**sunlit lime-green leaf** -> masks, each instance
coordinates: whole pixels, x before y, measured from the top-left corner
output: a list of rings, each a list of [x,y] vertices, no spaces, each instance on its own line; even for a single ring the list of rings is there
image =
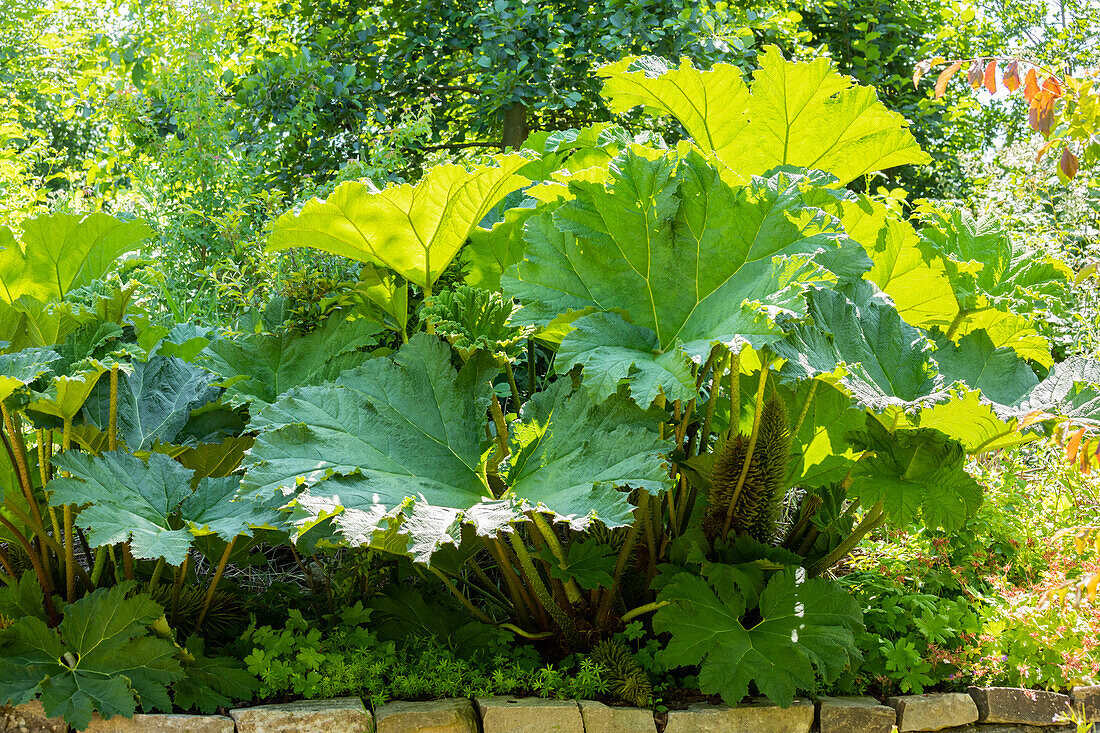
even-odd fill
[[[495,156],[494,164],[468,169],[462,165],[446,164],[432,167],[417,184],[392,185],[380,191],[356,181],[343,182],[325,201],[311,200],[297,213],[288,213],[274,222],[267,249],[275,251],[296,247],[311,247],[357,260],[387,267],[411,282],[428,290],[457,254],[471,232],[495,204],[506,195],[528,183],[517,171],[530,161],[526,156],[512,154]]]
[[[28,410],[50,415],[65,421],[72,421],[79,412],[101,376],[109,370],[99,362],[91,362],[82,370],[70,375],[62,375],[52,379],[46,392],[35,395],[27,406]]]
[[[350,295],[353,300],[360,299],[379,309],[382,313],[381,324],[398,332],[404,332],[408,319],[408,284],[401,276],[383,268],[378,268],[365,262],[359,274],[359,279]]]
[[[9,304],[0,299],[0,340],[8,342],[7,351],[16,351],[33,347],[47,347],[59,344],[71,333],[95,318],[89,314],[76,312],[71,305],[64,303],[55,303],[47,304],[28,296],[22,296],[13,303]]]
[[[995,409],[975,391],[953,393],[951,399],[931,407],[922,409],[913,420],[903,423],[926,428],[933,428],[960,442],[969,453],[976,454],[1023,445],[1038,439],[1039,435],[1033,432],[1021,432],[1015,418],[999,416]]]
[[[26,294],[42,301],[60,300],[72,289],[87,285],[109,271],[122,255],[137,248],[141,241],[152,234],[152,230],[141,220],[126,222],[99,212],[85,215],[57,213],[42,216],[24,221],[22,242],[16,242],[7,229],[0,230],[0,240],[5,240],[0,251],[0,296],[9,303]]]
[[[629,57],[599,69],[598,75],[604,79],[603,93],[612,112],[622,113],[641,105],[649,112],[675,118],[701,149],[714,151],[727,164],[744,148],[740,139],[748,123],[749,90],[738,67],[728,64],[716,64],[711,71],[700,71],[686,58],[681,60],[679,67],[671,67],[662,59],[654,57]],[[746,174],[761,173],[765,170],[737,170]]]
[[[777,166],[788,165],[824,170],[837,176],[842,184],[872,172],[900,165],[929,162],[930,158],[920,150],[903,117],[882,105],[873,88],[854,84],[852,79],[837,73],[828,59],[820,58],[807,63],[789,62],[772,46],[759,57],[760,68],[754,73],[751,95],[736,67],[717,63],[710,72],[696,70],[686,58],[676,69],[655,58],[629,58],[600,70],[611,109],[622,112],[638,105],[676,119],[703,150],[713,150],[721,161],[742,176],[758,175]]]
[[[533,207],[520,206],[506,210],[504,220],[493,225],[491,229],[475,228],[470,234],[470,245],[462,252],[467,271],[466,284],[490,290],[499,290],[501,274],[509,267],[522,259],[525,243],[523,237],[523,229],[526,222],[537,210]]]

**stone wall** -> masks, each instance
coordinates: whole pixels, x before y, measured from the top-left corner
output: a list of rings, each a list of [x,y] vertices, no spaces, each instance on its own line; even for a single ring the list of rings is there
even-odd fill
[[[1059,733],[1076,729],[1067,724],[1071,713],[1079,719],[1100,722],[1100,686],[1075,688],[1070,695],[1012,688],[970,688],[967,693],[941,693],[892,697],[883,704],[871,697],[825,697],[813,702],[801,698],[786,709],[761,699],[737,706],[696,704],[655,717],[651,710],[610,706],[594,701],[567,701],[504,697],[416,702],[392,702],[372,712],[356,697],[239,708],[229,711],[229,715],[138,715],[131,719],[94,720],[87,733],[660,733],[877,733],[933,731],[955,731],[959,733]],[[0,708],[0,733],[64,733],[68,729],[59,719],[46,719],[40,704],[34,703],[13,708]]]

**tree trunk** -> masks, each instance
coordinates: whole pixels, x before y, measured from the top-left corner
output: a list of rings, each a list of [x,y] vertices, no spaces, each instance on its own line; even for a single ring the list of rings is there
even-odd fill
[[[505,150],[510,149],[519,149],[528,136],[528,131],[526,115],[527,109],[523,103],[518,102],[504,111],[504,116],[502,140],[502,146]]]

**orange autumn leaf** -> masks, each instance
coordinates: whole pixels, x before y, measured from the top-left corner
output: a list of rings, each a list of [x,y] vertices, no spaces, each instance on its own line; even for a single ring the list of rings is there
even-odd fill
[[[1023,93],[1026,100],[1030,102],[1033,98],[1040,90],[1037,81],[1036,70],[1030,69],[1025,76],[1024,89]]]
[[[935,98],[940,98],[944,95],[946,88],[951,76],[959,70],[964,62],[956,61],[949,65],[938,77],[935,86]]]
[[[997,60],[991,60],[985,68],[983,79],[985,87],[990,94],[995,94],[997,90],[996,70]]]

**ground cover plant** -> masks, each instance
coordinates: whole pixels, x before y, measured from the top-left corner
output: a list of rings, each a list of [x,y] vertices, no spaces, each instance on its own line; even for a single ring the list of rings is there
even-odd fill
[[[126,215],[38,211],[0,234],[0,703],[36,700],[80,730],[92,719],[148,711],[205,711],[250,701],[359,695],[372,701],[517,693],[667,706],[699,694],[733,704],[757,694],[788,706],[797,694],[961,689],[972,682],[1058,689],[1096,682],[1096,489],[1087,474],[1100,415],[1100,368],[1089,350],[1070,351],[1058,322],[1083,321],[1081,253],[1036,247],[1002,217],[955,200],[904,201],[869,189],[882,170],[931,163],[903,117],[825,58],[789,59],[776,46],[759,49],[750,65],[631,55],[601,66],[590,81],[615,121],[517,136],[504,152],[441,161],[402,181],[340,176],[248,232],[257,269],[270,274],[294,259],[311,264],[277,291],[261,289],[247,269],[220,272],[219,294],[236,293],[221,318],[193,318],[156,265],[155,229]],[[187,231],[227,228],[187,210]]]

